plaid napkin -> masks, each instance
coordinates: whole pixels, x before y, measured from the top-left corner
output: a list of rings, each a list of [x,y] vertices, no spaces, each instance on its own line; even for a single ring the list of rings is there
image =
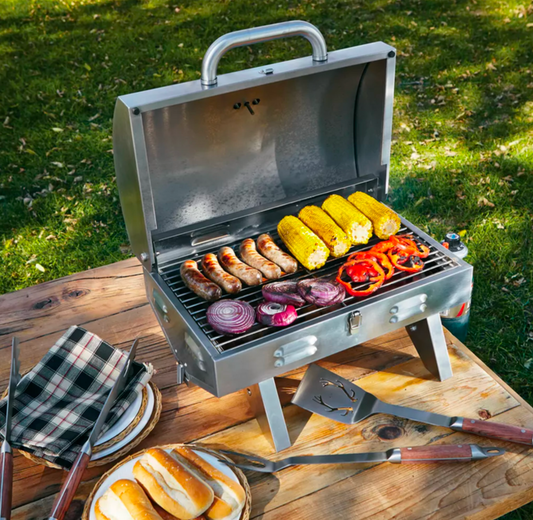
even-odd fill
[[[34,368],[21,379],[15,393],[11,439],[11,445],[69,470],[87,438],[126,359],[127,353],[112,347],[97,336],[76,325],[67,331]],[[149,381],[153,373],[153,366],[134,362],[128,382],[109,414],[102,433],[114,425],[133,401],[138,393]],[[0,425],[5,422],[6,398],[0,402]]]

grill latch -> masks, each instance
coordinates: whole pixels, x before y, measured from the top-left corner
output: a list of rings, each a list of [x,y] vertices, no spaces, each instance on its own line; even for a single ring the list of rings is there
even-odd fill
[[[352,335],[357,334],[361,325],[362,319],[362,317],[360,311],[353,311],[349,316],[348,320],[348,324],[349,332]]]

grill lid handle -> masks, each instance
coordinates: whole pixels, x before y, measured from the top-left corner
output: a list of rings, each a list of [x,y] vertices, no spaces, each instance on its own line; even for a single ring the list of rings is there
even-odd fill
[[[201,85],[206,86],[215,86],[217,82],[217,67],[222,56],[232,48],[293,36],[301,36],[305,38],[311,43],[313,50],[313,61],[320,62],[327,61],[327,48],[325,40],[318,28],[306,21],[288,21],[280,23],[232,32],[220,37],[211,44],[203,58],[201,76]]]

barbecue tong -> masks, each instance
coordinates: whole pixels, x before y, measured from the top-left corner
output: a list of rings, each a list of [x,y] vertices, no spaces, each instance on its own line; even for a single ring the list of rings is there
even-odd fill
[[[274,462],[260,457],[227,450],[218,450],[223,454],[244,459],[247,463],[240,463],[219,458],[220,462],[246,470],[264,473],[273,473],[291,466],[300,465],[384,462],[397,463],[459,462],[476,461],[505,454],[505,450],[501,448],[487,447],[465,444],[463,445],[448,445],[422,446],[390,449],[384,452],[335,454],[331,455],[301,456],[294,456]]]
[[[63,520],[73,499],[92,454],[92,447],[99,437],[108,415],[117,398],[125,387],[135,357],[138,341],[137,337],[133,343],[125,363],[115,382],[95,423],[88,439],[83,446],[78,456],[74,462],[63,485],[52,506],[52,512],[48,520]]]
[[[21,378],[20,373],[19,350],[19,343],[18,338],[13,337],[12,342],[11,366],[7,400],[4,439],[1,446],[0,453],[0,520],[9,520],[11,516],[12,492],[13,470],[13,458],[12,449],[10,443],[12,419],[12,412],[15,390]]]
[[[315,364],[311,364],[303,378],[292,400],[293,403],[307,410],[346,424],[354,424],[374,414],[383,413],[432,425],[447,427],[453,430],[531,446],[533,442],[533,430],[520,427],[461,417],[452,417],[387,403],[340,376]]]

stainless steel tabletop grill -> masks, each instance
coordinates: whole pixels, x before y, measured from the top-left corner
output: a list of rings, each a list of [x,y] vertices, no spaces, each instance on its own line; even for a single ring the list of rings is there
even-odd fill
[[[291,445],[273,377],[405,326],[426,367],[442,381],[452,375],[439,312],[470,299],[472,267],[447,252],[441,245],[403,218],[401,227],[431,249],[420,274],[397,273],[375,293],[363,299],[348,297],[342,304],[325,308],[307,305],[299,309],[297,322],[282,329],[257,324],[244,334],[231,337],[217,334],[205,320],[208,304],[184,286],[178,271],[184,259],[199,260],[205,253],[216,252],[225,244],[237,249],[242,240],[268,231],[281,247],[276,227],[280,219],[311,203],[319,205],[332,192],[347,196],[359,189],[382,201],[388,188],[395,62],[395,49],[380,42],[327,53],[325,41],[318,29],[307,22],[294,21],[227,34],[214,42],[204,56],[200,80],[122,96],[117,101],[114,120],[114,152],[120,199],[133,251],[143,264],[147,295],[178,363],[178,382],[189,380],[219,397],[245,388],[265,418],[278,451]],[[312,44],[312,56],[219,76],[215,75],[220,57],[231,48],[288,36],[303,36]],[[323,268],[311,272],[303,268],[286,278],[317,277],[335,273],[346,258],[330,258]],[[236,297],[255,305],[261,300],[261,286],[244,288]],[[367,244],[350,250],[367,250],[379,240],[374,238]]]

